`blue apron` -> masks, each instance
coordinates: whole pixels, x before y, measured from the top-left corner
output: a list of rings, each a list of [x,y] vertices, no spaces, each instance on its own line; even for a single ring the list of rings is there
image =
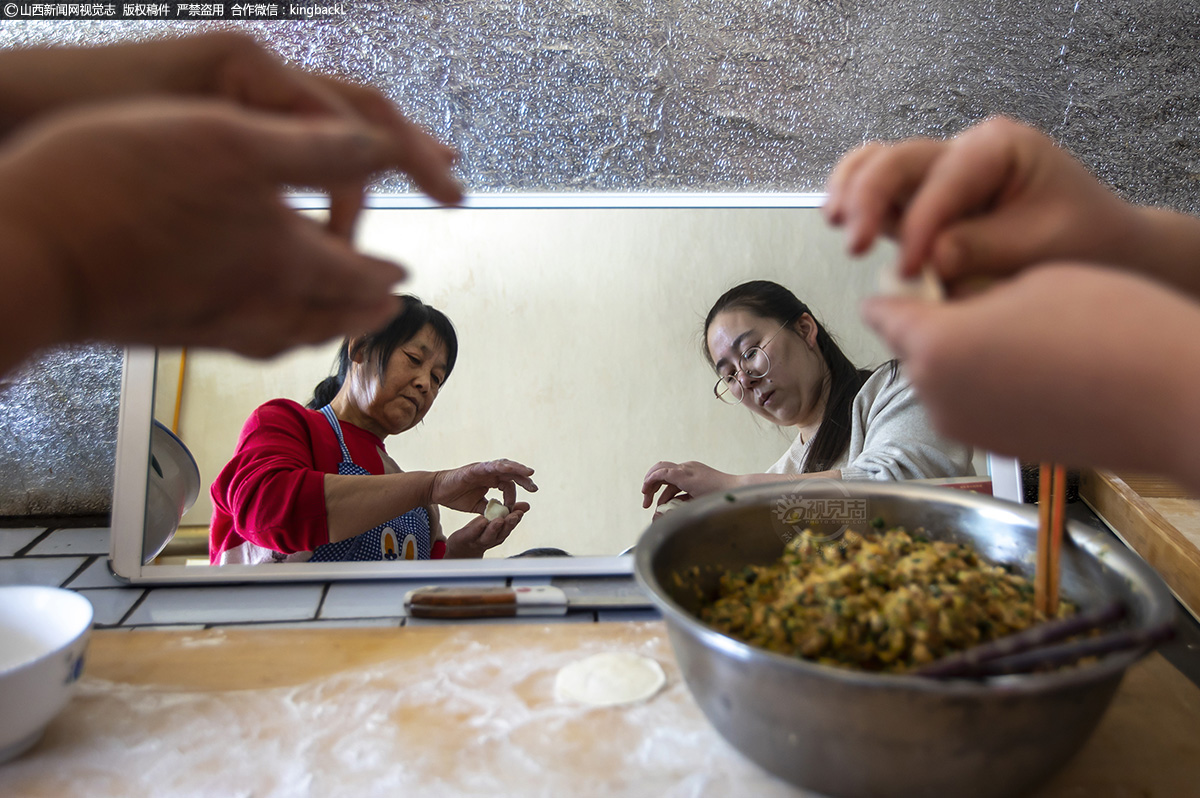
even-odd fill
[[[310,561],[316,562],[347,561],[369,561],[431,558],[431,543],[430,520],[426,508],[419,507],[368,531],[345,540],[316,547]],[[340,424],[331,407],[327,405],[321,409],[337,436],[343,458],[338,467],[338,475],[372,475],[368,471],[355,464],[345,443]]]

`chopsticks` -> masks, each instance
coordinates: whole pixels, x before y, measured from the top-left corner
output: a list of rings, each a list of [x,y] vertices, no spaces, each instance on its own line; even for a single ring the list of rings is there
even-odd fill
[[[1058,618],[1062,539],[1065,521],[1066,468],[1061,464],[1041,463],[1039,471],[1037,554],[1035,576],[1035,608],[1046,620],[1022,631],[931,662],[913,671],[917,675],[934,678],[977,678],[1030,672],[1064,666],[1086,658],[1127,650],[1147,650],[1172,638],[1175,632],[1174,620],[1146,629],[1120,628],[1105,630],[1125,618],[1129,609],[1118,601],[1068,618]]]
[[[1113,602],[1100,608],[1063,619],[1035,625],[1021,631],[937,660],[915,670],[914,674],[932,677],[975,676],[991,674],[997,663],[1001,668],[1005,662],[1018,655],[1033,651],[1035,656],[1042,652],[1033,650],[1113,623],[1123,618],[1127,612],[1125,605],[1119,602]]]
[[[1095,657],[1119,651],[1149,649],[1172,638],[1175,632],[1174,620],[1146,629],[1118,629],[1094,636],[1080,636],[1106,627],[1123,619],[1128,611],[1124,604],[1116,602],[1070,617],[1036,625],[1019,632],[940,659],[914,670],[912,674],[932,678],[980,678],[1037,671],[1068,665],[1086,657]]]
[[[1042,463],[1039,472],[1039,486],[1037,552],[1035,576],[1035,609],[1047,619],[1056,617],[1059,601],[1060,560],[1065,511],[1064,504],[1067,490],[1065,465]]]

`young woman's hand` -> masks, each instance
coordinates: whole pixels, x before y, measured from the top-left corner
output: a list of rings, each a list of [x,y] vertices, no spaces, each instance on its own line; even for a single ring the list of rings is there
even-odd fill
[[[643,500],[643,508],[664,504],[682,494],[688,494],[689,498],[703,495],[714,491],[731,489],[739,484],[738,476],[718,471],[702,463],[692,461],[681,463],[661,461],[653,466],[644,477],[642,488]],[[656,503],[655,496],[661,488],[662,492],[658,497]]]
[[[864,254],[881,235],[894,238],[900,247],[900,274],[913,277],[927,264],[949,285],[975,275],[1008,275],[1035,263],[1051,259],[1076,259],[1115,264],[1134,258],[1145,227],[1140,213],[1103,186],[1083,165],[1039,131],[1006,118],[992,118],[947,141],[915,139],[892,143],[870,143],[851,152],[836,166],[829,179],[824,214],[831,224],[845,228],[851,254]]]
[[[489,522],[485,517],[479,516],[448,537],[446,544],[446,558],[481,558],[487,550],[504,543],[530,506],[527,502],[516,502],[507,515]]]
[[[433,477],[430,502],[465,512],[482,513],[486,507],[488,489],[501,489],[503,496],[503,503],[512,510],[516,505],[516,489],[518,485],[531,493],[539,490],[531,478],[534,472],[531,468],[510,460],[503,459],[476,463],[450,470],[436,472]]]

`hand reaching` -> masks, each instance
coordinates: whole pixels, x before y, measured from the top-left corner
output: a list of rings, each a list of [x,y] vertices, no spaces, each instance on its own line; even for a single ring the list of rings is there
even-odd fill
[[[739,480],[736,476],[718,471],[702,463],[693,461],[681,463],[661,461],[653,466],[644,477],[642,489],[643,499],[643,508],[649,508],[653,504],[661,505],[683,494],[687,494],[689,498],[703,495],[714,491],[730,489],[737,486]],[[655,503],[655,495],[661,487],[662,491]]]

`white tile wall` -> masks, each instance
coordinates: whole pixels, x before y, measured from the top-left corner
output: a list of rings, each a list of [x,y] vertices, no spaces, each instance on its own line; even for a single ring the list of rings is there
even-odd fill
[[[297,585],[193,587],[183,588],[158,588],[151,591],[125,623],[132,625],[220,624],[311,620],[315,618],[324,587],[320,584]]]
[[[112,575],[107,562],[110,530],[102,527],[47,530],[43,528],[0,528],[0,584],[31,584],[70,587],[92,601],[96,625],[108,628],[197,630],[216,625],[254,624],[267,628],[288,628],[296,626],[343,627],[386,627],[482,623],[571,623],[596,622],[597,613],[583,610],[562,616],[483,619],[408,619],[402,602],[407,591],[432,584],[427,580],[403,579],[384,581],[258,585],[166,587],[129,586]],[[557,584],[570,595],[624,595],[637,590],[631,579],[583,578],[554,579],[540,576],[512,578],[512,586]],[[434,585],[502,587],[510,582],[504,578],[441,580]],[[656,620],[657,613],[634,610],[601,612],[601,620]]]
[[[0,557],[11,557],[30,543],[45,531],[44,529],[10,528],[0,528]]]
[[[94,623],[101,626],[113,626],[119,624],[132,607],[145,591],[141,589],[89,589],[76,591],[81,595],[85,596],[92,603],[94,612]]]
[[[109,528],[65,528],[52,531],[50,535],[27,552],[25,556],[86,555],[99,555],[108,553],[111,534]]]
[[[56,557],[52,558],[21,558],[0,560],[0,584],[29,584],[59,587],[65,583],[68,578],[86,562],[86,557]]]
[[[107,556],[102,556],[95,560],[80,574],[73,579],[67,586],[76,590],[95,588],[114,588],[125,587],[126,584],[117,579],[112,573],[108,564]]]

